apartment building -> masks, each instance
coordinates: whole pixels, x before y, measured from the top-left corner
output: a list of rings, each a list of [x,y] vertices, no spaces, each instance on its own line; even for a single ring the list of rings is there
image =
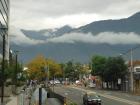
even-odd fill
[[[9,1],[11,0],[0,0],[0,53],[2,56],[3,46],[3,39],[5,39],[5,60],[9,60],[9,38],[8,34],[9,26],[9,8],[10,10],[9,5]]]

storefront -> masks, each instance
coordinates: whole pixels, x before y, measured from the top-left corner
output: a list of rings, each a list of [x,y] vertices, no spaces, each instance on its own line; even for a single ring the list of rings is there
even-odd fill
[[[140,73],[134,73],[134,93],[140,94]]]

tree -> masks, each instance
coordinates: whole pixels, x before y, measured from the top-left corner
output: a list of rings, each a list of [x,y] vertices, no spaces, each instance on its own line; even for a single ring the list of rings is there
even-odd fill
[[[17,83],[15,82],[18,79],[18,76],[20,73],[22,73],[23,68],[22,68],[23,67],[22,64],[20,64],[19,62],[17,62],[17,70],[16,70],[16,62],[13,62],[12,64],[9,64],[7,62],[5,62],[4,81],[8,80],[8,84],[14,84],[14,83]],[[0,68],[0,75],[1,75],[1,70],[2,68]],[[2,61],[0,65],[2,65]],[[7,82],[5,82],[7,84]],[[11,80],[9,81],[9,80]],[[18,81],[17,81],[18,82]]]
[[[44,68],[46,64],[46,60],[44,56],[40,55],[39,55],[36,57],[27,64],[28,70],[28,72],[30,79],[36,79],[41,80],[46,77],[46,72],[45,74]]]
[[[40,55],[36,57],[31,61],[27,64],[28,70],[29,68],[28,72],[30,79],[35,79],[42,80],[46,79],[47,76],[49,76],[49,78],[54,78],[52,77],[62,75],[62,71],[60,65],[58,64],[54,61],[50,59],[46,59],[44,56]]]
[[[76,77],[74,66],[74,65],[73,61],[69,61],[66,63],[65,72],[65,77],[70,79],[70,80],[74,81]]]
[[[87,73],[89,69],[87,69],[87,64],[86,67],[82,65],[82,64],[78,62],[74,63],[73,61],[69,61],[65,64],[64,71],[65,77],[70,79],[71,81],[75,81],[75,80],[83,78],[82,77],[82,75],[86,74]]]
[[[55,62],[55,61],[50,59],[46,59],[46,63],[49,68],[49,78],[57,77],[62,76],[63,71],[62,70],[61,65]]]
[[[83,68],[82,64],[81,64],[78,62],[74,64],[75,77],[76,79],[80,79],[82,78],[78,78],[80,77],[85,73]]]
[[[61,68],[62,72],[61,78],[62,77],[64,81],[65,79],[65,72],[66,64],[62,63],[60,64],[59,64]]]
[[[104,77],[104,72],[106,68],[106,63],[107,59],[105,57],[101,56],[96,55],[98,56],[93,56],[92,59],[92,72],[91,70],[92,75],[97,75],[102,77],[103,80]]]
[[[113,84],[114,86],[117,82],[119,78],[123,80],[127,72],[127,67],[125,63],[125,62],[122,57],[109,57],[107,60],[106,65],[106,69],[104,73],[105,75],[105,80],[108,82],[113,82]]]
[[[123,80],[127,72],[127,65],[126,67],[125,62],[122,57],[111,57],[107,58],[100,56],[94,56],[92,59],[92,75],[96,75],[101,77],[102,79],[102,81],[106,81],[107,83],[107,87],[108,85],[108,83],[113,83],[113,87],[115,87],[117,82],[118,82],[118,78],[119,79]]]

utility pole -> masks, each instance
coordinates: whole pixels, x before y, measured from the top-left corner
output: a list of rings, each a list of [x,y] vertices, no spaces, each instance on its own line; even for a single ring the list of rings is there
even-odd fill
[[[47,74],[47,86],[49,87],[50,74],[49,68],[49,64],[47,64],[47,72],[46,70]]]
[[[131,48],[131,62],[130,75],[130,81],[131,85],[130,83],[131,87],[131,91],[133,94],[134,89],[134,85],[133,81],[134,83],[133,78],[133,50]]]
[[[55,76],[53,74],[53,91],[54,93],[54,89],[55,81]]]
[[[63,72],[63,81],[66,81],[65,80],[65,66],[66,65],[62,66]],[[64,83],[65,83],[66,82],[64,82]]]
[[[4,78],[5,65],[5,35],[3,35],[3,54],[2,65],[1,78],[1,82],[2,80],[1,85],[1,104],[3,105],[4,101],[4,84],[5,76]]]
[[[50,76],[49,64],[48,65],[48,82],[49,84]]]
[[[17,77],[18,65],[18,55],[19,51],[15,51],[15,58],[16,62],[15,73],[15,86],[17,83]]]
[[[42,105],[42,87],[40,87],[39,90],[39,105]]]

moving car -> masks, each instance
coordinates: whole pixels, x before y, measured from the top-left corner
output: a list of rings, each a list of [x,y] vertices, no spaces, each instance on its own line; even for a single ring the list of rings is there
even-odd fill
[[[83,104],[86,105],[101,105],[101,100],[99,95],[91,93],[85,93],[83,97]]]

